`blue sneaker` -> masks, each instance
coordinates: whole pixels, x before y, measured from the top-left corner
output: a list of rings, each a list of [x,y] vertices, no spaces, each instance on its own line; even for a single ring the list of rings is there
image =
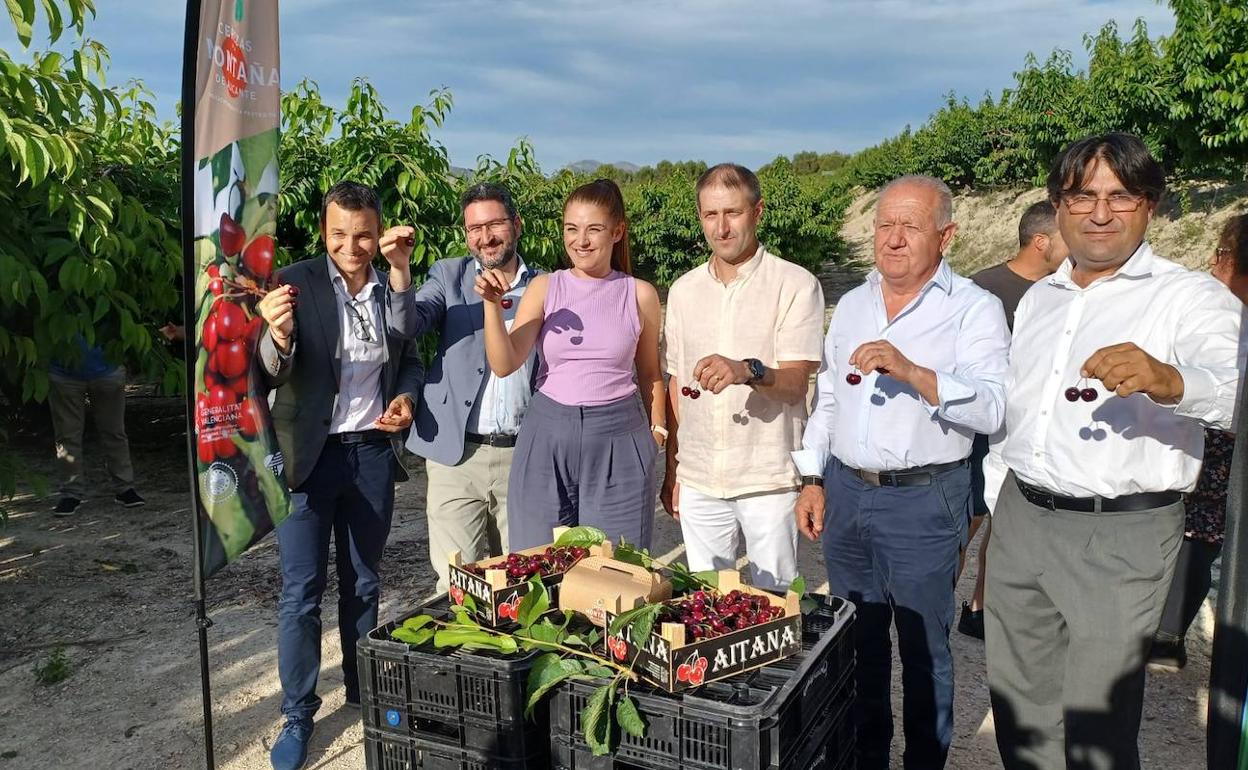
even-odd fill
[[[273,745],[270,754],[270,759],[273,770],[300,770],[307,762],[308,744],[313,731],[313,721],[309,718],[292,718],[288,719]]]

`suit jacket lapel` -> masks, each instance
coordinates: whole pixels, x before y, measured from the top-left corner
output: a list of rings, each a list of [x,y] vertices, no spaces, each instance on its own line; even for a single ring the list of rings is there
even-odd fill
[[[340,340],[341,328],[337,304],[337,299],[332,286],[328,268],[327,256],[323,255],[314,262],[311,269],[312,277],[309,288],[313,307],[319,317],[324,342],[330,359],[336,388],[341,378],[341,347]]]

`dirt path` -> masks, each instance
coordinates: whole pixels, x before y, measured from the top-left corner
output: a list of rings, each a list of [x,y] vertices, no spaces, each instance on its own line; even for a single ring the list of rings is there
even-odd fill
[[[146,508],[128,510],[113,506],[102,493],[68,521],[50,516],[51,502],[25,495],[12,502],[13,518],[0,529],[0,770],[87,768],[175,770],[203,767],[198,662],[191,590],[190,516],[186,489],[182,406],[180,400],[135,396],[128,403],[128,424]],[[218,767],[230,770],[268,770],[267,750],[277,731],[280,693],[276,672],[276,596],[280,578],[271,537],[209,582],[211,652]],[[1211,617],[1207,606],[1189,640],[1190,665],[1179,674],[1150,675],[1142,738],[1146,768],[1203,767],[1205,703],[1209,664]],[[430,592],[435,579],[426,559],[423,468],[418,467],[412,481],[398,486],[395,522],[384,560],[383,618],[396,613]],[[355,770],[364,767],[359,716],[343,704],[336,633],[336,608],[332,598],[324,607],[322,706],[312,746],[312,769]],[[989,716],[982,643],[954,633],[952,641],[957,663],[957,714],[950,768],[999,768]],[[29,464],[48,474],[52,452],[49,423],[18,424],[15,440]],[[32,671],[62,644],[73,669],[60,684],[39,685]],[[861,280],[861,270],[833,269],[821,276],[830,301]],[[660,511],[656,512],[655,553],[672,552],[680,543],[679,529]],[[801,571],[816,586],[824,580],[821,554],[804,540],[799,553]],[[973,553],[958,593],[969,598],[974,577]],[[900,736],[900,683],[894,684]]]

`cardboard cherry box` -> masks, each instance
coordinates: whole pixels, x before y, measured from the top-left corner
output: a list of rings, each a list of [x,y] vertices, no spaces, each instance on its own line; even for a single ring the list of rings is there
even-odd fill
[[[494,628],[515,621],[519,604],[532,588],[528,580],[509,578],[506,569],[484,569],[484,576],[475,575],[471,568],[495,564],[505,560],[507,556],[491,557],[465,565],[460,551],[456,550],[448,555],[450,568],[448,593],[452,603],[463,605],[466,597],[471,597],[478,621]],[[551,609],[558,607],[560,585],[567,572],[561,571],[542,576],[541,582],[549,592]],[[515,552],[527,556],[543,554],[569,527],[556,527],[553,531],[552,543]],[[585,558],[597,556],[610,557],[613,551],[610,541],[605,540],[595,545],[588,546],[589,553]]]
[[[574,611],[584,615],[593,623],[601,627],[607,626],[607,613],[618,614],[646,603],[670,599],[673,593],[672,582],[644,567],[610,558],[592,555],[582,559],[566,572],[561,586],[558,605],[561,609]]]
[[[621,662],[632,662],[633,671],[653,684],[669,692],[676,693],[778,661],[802,651],[802,620],[799,595],[791,591],[780,597],[742,583],[738,571],[723,570],[718,573],[718,594],[726,595],[733,591],[765,597],[769,605],[782,608],[783,613],[773,619],[745,628],[698,640],[689,640],[684,624],[671,622],[656,623],[647,640],[633,640],[628,627],[613,635],[605,635],[606,654]],[[607,623],[613,621],[617,613],[607,612]],[[678,604],[681,597],[666,603]]]

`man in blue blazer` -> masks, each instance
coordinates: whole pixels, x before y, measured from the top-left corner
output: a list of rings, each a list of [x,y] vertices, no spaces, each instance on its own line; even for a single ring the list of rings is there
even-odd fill
[[[395,480],[407,480],[399,459],[403,432],[410,425],[422,373],[421,358],[406,332],[411,322],[410,227],[395,227],[382,235],[380,205],[376,192],[362,185],[343,181],[326,193],[321,214],[321,233],[328,253],[290,265],[278,274],[278,285],[258,305],[266,324],[258,350],[260,375],[275,392],[271,413],[292,493],[292,514],[276,529],[283,578],[278,610],[278,662],[286,723],[270,751],[274,770],[296,770],[305,764],[313,717],[321,702],[316,692],[321,646],[320,600],[326,586],[330,535],[335,539],[342,663],[347,703],[360,703],[356,641],[376,626],[380,588],[378,567],[391,524]],[[388,273],[378,272],[371,264],[380,250],[392,267]]]
[[[523,368],[504,378],[495,377],[487,364],[484,343],[482,302],[473,289],[477,274],[485,267],[502,270],[512,282],[502,306],[509,329],[521,296],[537,271],[526,264],[516,251],[522,224],[509,191],[498,184],[484,183],[471,186],[461,198],[467,244],[471,256],[438,260],[417,292],[412,309],[415,333],[438,332],[438,346],[416,408],[415,424],[406,444],[409,450],[426,458],[428,480],[427,509],[430,559],[437,574],[439,591],[448,590],[448,553],[459,549],[467,562],[501,554],[507,542],[507,485],[516,435],[532,394],[536,368],[536,353]]]

